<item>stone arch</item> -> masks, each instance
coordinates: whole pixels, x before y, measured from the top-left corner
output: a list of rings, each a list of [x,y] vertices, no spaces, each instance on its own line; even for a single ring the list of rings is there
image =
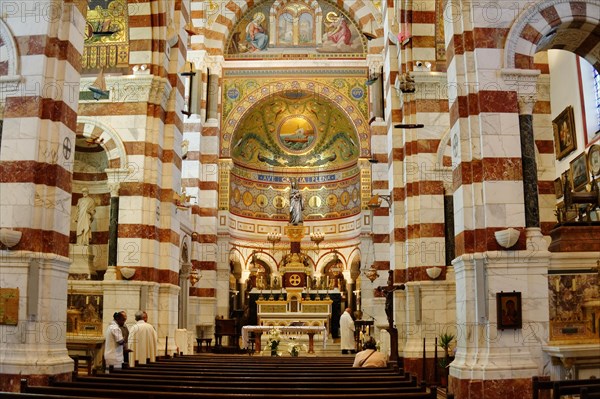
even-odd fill
[[[224,55],[228,38],[229,38],[233,30],[242,17],[256,5],[254,0],[244,0],[239,2],[230,1],[223,5],[223,10],[216,9],[215,11],[220,13],[219,17],[215,21],[209,28],[214,34],[210,41],[205,42],[203,46],[199,46],[199,49],[205,50],[209,55]],[[365,2],[359,3],[347,0],[341,3],[332,1],[331,3],[337,6],[347,14],[357,25],[358,29],[363,29],[372,21],[381,21],[382,19],[380,12]],[[379,52],[383,43],[383,28],[378,28],[376,34],[380,38],[369,42],[369,47],[374,46],[374,51]],[[195,28],[206,30],[205,26],[195,26]]]
[[[290,90],[310,92],[320,96],[329,101],[336,106],[352,121],[359,139],[360,153],[361,158],[370,156],[370,144],[369,140],[370,134],[368,122],[360,111],[345,94],[332,87],[306,79],[279,80],[273,87],[259,87],[240,100],[229,114],[222,124],[221,137],[221,156],[226,157],[232,156],[230,152],[232,139],[240,121],[242,121],[246,114],[251,111],[252,107],[265,99],[271,98],[275,94],[279,94]]]
[[[538,50],[538,46],[545,41],[551,41],[558,27],[571,27],[575,29],[587,31],[589,34],[579,39],[579,44],[572,51],[590,62],[596,69],[600,69],[600,55],[592,53],[594,46],[582,46],[586,41],[593,40],[598,41],[597,37],[592,30],[600,24],[600,16],[588,6],[600,7],[600,0],[592,0],[585,2],[573,2],[566,0],[546,0],[539,3],[533,3],[518,16],[507,35],[504,54],[504,64],[507,69],[534,69],[534,55]]]
[[[83,116],[78,116],[77,123],[77,133],[81,134],[85,137],[100,140],[99,144],[106,152],[108,156],[108,162],[109,168],[126,169],[128,168],[127,154],[124,144],[119,135],[112,127],[94,118]]]
[[[21,79],[20,73],[19,55],[15,40],[8,26],[0,18],[0,91],[4,92],[16,90],[17,86]]]

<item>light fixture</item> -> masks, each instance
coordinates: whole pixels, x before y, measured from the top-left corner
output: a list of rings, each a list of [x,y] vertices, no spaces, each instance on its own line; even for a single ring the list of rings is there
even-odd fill
[[[370,268],[365,270],[363,273],[369,280],[372,284],[379,276],[377,269],[376,269],[372,264]]]
[[[198,271],[197,269],[192,269],[188,278],[192,286],[195,286],[198,281],[202,278],[202,276]]]
[[[310,236],[311,241],[315,243],[317,246],[318,247],[320,243],[324,240],[324,233],[320,231],[314,231]]]
[[[109,96],[109,92],[106,88],[106,81],[105,81],[103,69],[102,68],[95,81],[89,87],[89,89],[92,93],[94,99],[98,101],[100,98]]]
[[[394,128],[408,129],[412,129],[423,128],[424,126],[424,124],[396,124],[395,123]]]
[[[373,74],[369,74],[367,81],[364,83],[368,86],[370,86],[372,85],[379,79],[380,75],[381,74],[375,73]]]
[[[386,201],[388,205],[388,207],[391,207],[392,203],[393,200],[392,195],[388,195],[376,194],[368,201],[367,206],[371,209],[375,209],[380,207],[382,203],[382,201]]]
[[[192,114],[191,109],[193,86],[193,79],[196,74],[194,65],[191,61],[186,64],[188,67],[186,69],[184,65],[184,70],[179,74],[185,77],[189,77],[188,96],[187,107],[187,111],[182,111],[182,115],[183,114],[189,117]]]

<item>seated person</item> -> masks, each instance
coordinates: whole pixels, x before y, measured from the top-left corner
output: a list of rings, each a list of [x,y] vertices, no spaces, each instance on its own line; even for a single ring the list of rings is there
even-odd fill
[[[381,352],[377,351],[376,341],[373,337],[369,337],[363,344],[363,350],[357,353],[354,362],[353,367],[387,367],[387,356]]]

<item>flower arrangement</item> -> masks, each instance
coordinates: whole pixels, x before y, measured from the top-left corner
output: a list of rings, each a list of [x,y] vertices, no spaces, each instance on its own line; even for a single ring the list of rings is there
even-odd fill
[[[301,344],[297,342],[295,342],[296,337],[290,337],[290,341],[288,344],[288,351],[292,357],[298,357],[301,350],[305,351],[309,350],[305,344]]]
[[[279,344],[281,340],[281,332],[279,329],[273,328],[268,332],[267,348],[270,350],[272,356],[278,356],[280,355],[277,351]]]

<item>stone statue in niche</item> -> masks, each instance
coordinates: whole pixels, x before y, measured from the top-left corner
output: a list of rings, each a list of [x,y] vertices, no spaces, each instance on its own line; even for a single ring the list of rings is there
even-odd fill
[[[89,190],[86,188],[82,188],[82,195],[77,204],[76,217],[75,221],[77,225],[76,233],[77,237],[76,244],[86,246],[90,243],[92,234],[91,231],[91,226],[95,212],[95,202],[89,195]]]
[[[290,223],[293,225],[297,225],[303,222],[302,212],[304,209],[304,203],[302,195],[299,190],[297,181],[295,179],[291,181],[290,202]]]

